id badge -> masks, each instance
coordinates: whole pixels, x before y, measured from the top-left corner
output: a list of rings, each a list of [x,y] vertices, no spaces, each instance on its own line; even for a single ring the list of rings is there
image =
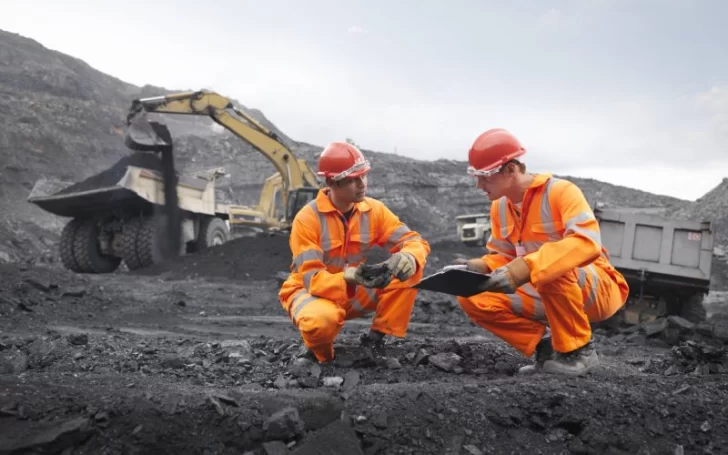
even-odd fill
[[[526,250],[524,246],[520,244],[519,244],[515,246],[516,250],[516,253],[518,257],[521,257],[526,255]]]

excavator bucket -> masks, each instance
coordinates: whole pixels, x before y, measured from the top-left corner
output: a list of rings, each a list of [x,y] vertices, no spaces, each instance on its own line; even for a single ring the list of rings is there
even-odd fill
[[[162,247],[166,256],[173,256],[172,252],[179,252],[181,248],[182,237],[181,232],[181,214],[178,206],[177,179],[174,162],[173,148],[171,134],[167,126],[159,122],[149,121],[145,115],[139,115],[128,120],[127,131],[125,137],[125,145],[132,150],[139,152],[155,152],[161,154],[162,173],[165,201],[163,211],[167,221],[165,241]]]
[[[140,115],[130,121],[128,125],[125,140],[125,145],[132,150],[137,151],[142,151],[161,152],[172,147],[172,138],[167,126],[159,122],[149,121],[145,115]]]

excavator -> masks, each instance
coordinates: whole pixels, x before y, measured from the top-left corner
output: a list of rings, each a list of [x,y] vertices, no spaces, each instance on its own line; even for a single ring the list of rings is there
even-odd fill
[[[235,206],[230,208],[230,226],[247,226],[262,229],[266,231],[287,231],[296,213],[315,197],[321,187],[321,183],[315,173],[304,159],[298,159],[276,133],[266,128],[248,114],[239,109],[227,98],[210,90],[199,90],[152,97],[141,98],[133,100],[127,118],[127,124],[140,124],[139,117],[144,117],[149,113],[208,116],[216,123],[251,145],[272,162],[278,172],[266,179],[261,192],[258,205],[253,207]],[[134,149],[139,149],[143,140],[127,135],[127,145]],[[280,206],[276,203],[279,196],[281,200]],[[134,134],[135,130],[131,129],[128,134]]]
[[[261,229],[265,231],[271,231],[275,230],[284,231],[290,228],[290,220],[280,221],[283,214],[281,208],[285,206],[279,202],[282,196],[283,177],[277,172],[265,179],[261,191],[258,206],[251,208],[239,205],[231,206],[228,212],[230,216],[230,227],[243,226]],[[319,189],[321,183],[304,158],[298,159],[304,182],[310,186],[296,190],[296,202],[291,207],[294,211],[293,215],[307,202],[317,195],[313,192],[306,193],[309,187]]]

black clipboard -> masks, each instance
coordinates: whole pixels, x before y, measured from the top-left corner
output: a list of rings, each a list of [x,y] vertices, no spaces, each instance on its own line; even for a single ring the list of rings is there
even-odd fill
[[[446,270],[441,270],[423,278],[420,282],[411,287],[415,288],[448,294],[456,296],[467,297],[482,293],[482,286],[490,279],[489,275],[471,271],[459,269],[448,269]]]

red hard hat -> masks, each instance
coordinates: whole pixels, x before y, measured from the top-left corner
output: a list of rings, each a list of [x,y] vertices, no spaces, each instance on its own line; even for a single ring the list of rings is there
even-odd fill
[[[502,165],[511,160],[519,157],[525,154],[526,150],[517,138],[507,130],[500,128],[494,128],[486,131],[477,137],[470,149],[468,157],[469,163],[468,173],[472,175],[491,175],[498,171]]]
[[[369,163],[358,148],[353,145],[346,142],[332,142],[325,147],[318,160],[318,170],[317,174],[326,178],[331,178],[335,181],[348,177],[355,178],[366,174],[371,169]]]

